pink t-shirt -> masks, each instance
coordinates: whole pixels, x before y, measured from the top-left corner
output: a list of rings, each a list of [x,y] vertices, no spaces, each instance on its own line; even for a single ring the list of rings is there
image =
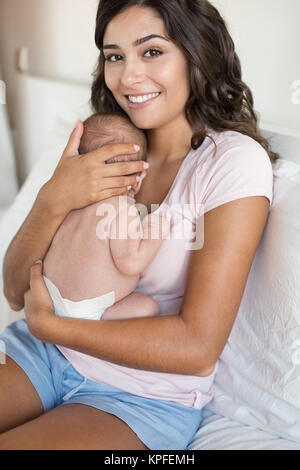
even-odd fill
[[[272,205],[273,197],[273,178],[272,165],[268,155],[261,145],[251,138],[235,131],[215,132],[209,128],[208,132],[214,139],[218,149],[214,156],[215,147],[212,141],[207,137],[199,149],[191,151],[184,160],[175,178],[167,196],[155,213],[167,217],[171,222],[171,238],[164,240],[160,250],[151,264],[142,274],[135,292],[143,292],[152,296],[161,306],[161,315],[170,315],[179,313],[184,294],[189,258],[195,249],[201,249],[201,238],[203,231],[199,222],[196,226],[196,221],[204,220],[203,214],[221,205],[237,199],[252,196],[266,196]],[[213,398],[213,382],[218,363],[210,376],[204,377],[158,372],[129,368],[59,346],[61,351],[79,373],[92,380],[101,382],[140,396],[177,402],[183,405],[200,409]]]

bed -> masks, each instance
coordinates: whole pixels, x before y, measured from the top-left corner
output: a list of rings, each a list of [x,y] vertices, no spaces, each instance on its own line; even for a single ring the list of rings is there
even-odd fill
[[[300,450],[300,291],[299,287],[300,267],[300,222],[299,217],[300,195],[300,133],[296,130],[277,128],[262,122],[260,126],[265,137],[271,137],[272,148],[281,154],[280,160],[273,165],[274,179],[274,198],[268,221],[251,269],[237,318],[227,344],[220,358],[215,385],[215,398],[204,410],[204,417],[201,427],[189,446],[189,450]],[[24,113],[35,116],[46,104],[40,101],[46,96],[48,102],[59,102],[58,108],[52,108],[47,121],[39,131],[38,145],[43,145],[43,150],[37,152],[34,140],[26,140],[35,133],[30,120],[23,122],[21,127],[25,159],[28,165],[26,178],[13,203],[3,212],[0,221],[0,256],[1,266],[8,245],[29,212],[40,188],[51,176],[77,119],[85,119],[91,112],[88,102],[90,94],[89,87],[80,85],[55,82],[23,75],[20,85],[23,90]],[[0,298],[0,332],[8,324],[24,317],[24,311],[16,312],[12,311],[3,295],[3,281],[0,276],[1,289]],[[41,98],[34,100],[27,99],[33,89]],[[51,101],[51,93],[55,95]],[[62,95],[64,100],[58,99]]]

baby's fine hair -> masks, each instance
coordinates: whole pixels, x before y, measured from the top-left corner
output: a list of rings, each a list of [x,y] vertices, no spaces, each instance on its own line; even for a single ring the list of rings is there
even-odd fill
[[[112,144],[138,144],[141,149],[137,154],[125,155],[118,156],[106,161],[106,163],[110,163],[140,160],[146,160],[147,150],[147,138],[144,132],[136,127],[130,120],[123,115],[118,113],[95,113],[83,122],[84,126],[84,130],[79,149],[79,154],[86,154],[95,150],[105,145]]]

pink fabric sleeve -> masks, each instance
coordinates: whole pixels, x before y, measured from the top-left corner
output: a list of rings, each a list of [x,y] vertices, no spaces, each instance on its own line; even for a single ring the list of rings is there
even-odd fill
[[[266,196],[270,201],[270,206],[272,205],[273,197],[273,173],[272,164],[267,153],[261,145],[250,137],[240,134],[236,134],[218,143],[216,156],[212,157],[203,166],[199,165],[198,171],[196,177],[196,192],[198,196],[198,204],[204,205],[204,213],[205,213],[221,205],[232,201],[238,199],[251,196]],[[203,205],[201,210],[203,216]]]

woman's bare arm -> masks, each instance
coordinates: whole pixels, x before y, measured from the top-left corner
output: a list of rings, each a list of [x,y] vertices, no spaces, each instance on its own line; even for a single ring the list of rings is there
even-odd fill
[[[55,234],[63,220],[64,216],[53,213],[44,195],[45,191],[44,186],[40,190],[34,205],[24,222],[11,242],[6,253],[3,266],[4,294],[11,308],[17,311],[21,310],[24,306],[24,293],[29,288],[30,270],[30,266],[38,259],[43,259],[50,245]]]

